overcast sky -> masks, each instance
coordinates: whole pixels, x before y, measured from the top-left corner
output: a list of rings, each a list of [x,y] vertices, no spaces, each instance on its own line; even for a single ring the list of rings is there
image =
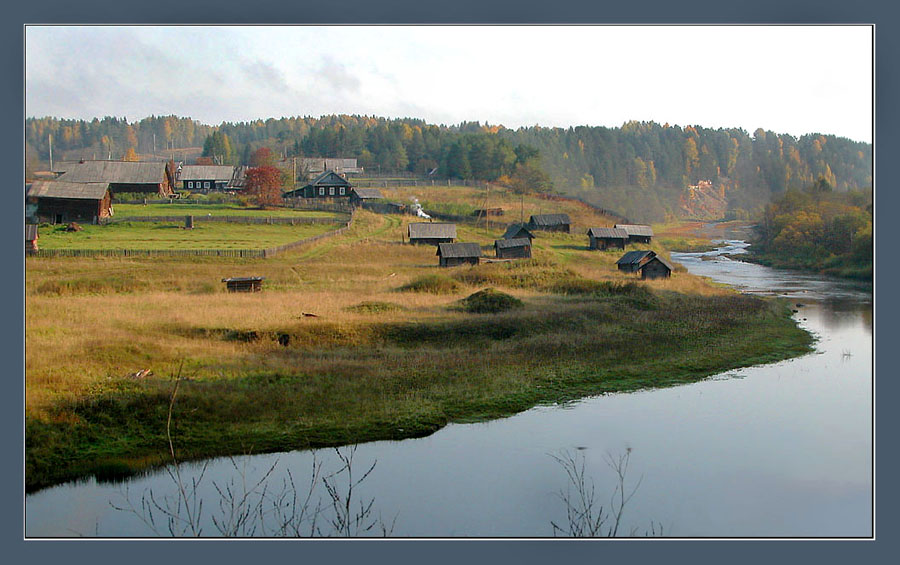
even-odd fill
[[[93,119],[109,115],[136,121],[151,115],[185,115],[207,124],[293,116],[316,116],[339,113],[418,118],[440,125],[476,121],[509,127],[599,125],[616,127],[629,120],[711,127],[740,127],[752,133],[757,127],[788,134],[827,133],[871,143],[872,113],[872,32],[869,26],[282,26],[271,27],[151,26],[28,26],[25,31],[25,116]]]

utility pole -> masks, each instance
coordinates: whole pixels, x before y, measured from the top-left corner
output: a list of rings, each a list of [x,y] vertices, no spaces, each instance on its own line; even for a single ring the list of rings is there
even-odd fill
[[[53,168],[52,147],[52,134],[48,134],[49,142],[49,159],[50,169],[52,173]]]

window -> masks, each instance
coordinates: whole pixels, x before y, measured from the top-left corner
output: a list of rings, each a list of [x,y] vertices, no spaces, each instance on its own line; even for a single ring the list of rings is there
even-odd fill
[[[319,190],[319,195],[325,196],[325,189],[324,187],[320,187]]]
[[[329,195],[332,195],[332,197],[335,193],[335,187],[329,187]]]
[[[204,181],[204,188],[208,189],[210,185],[209,181]]]
[[[340,187],[339,191],[341,196],[345,195],[345,187]]]
[[[187,187],[189,188],[193,188],[193,181],[187,181]]]

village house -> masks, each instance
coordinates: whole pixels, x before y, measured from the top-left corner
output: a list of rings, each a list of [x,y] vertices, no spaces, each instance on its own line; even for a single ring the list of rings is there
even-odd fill
[[[174,176],[174,164],[163,162],[96,161],[83,161],[68,167],[65,173],[59,176],[57,180],[69,183],[107,183],[111,193],[147,193],[167,197],[173,196],[175,183]]]
[[[660,256],[656,255],[643,263],[639,268],[642,279],[648,279],[669,278],[674,268],[670,263]]]
[[[651,226],[647,225],[623,224],[615,224],[614,228],[624,230],[628,235],[628,243],[650,243],[653,236],[653,232]]]
[[[32,183],[26,192],[26,202],[36,205],[35,221],[57,224],[68,223],[73,221],[92,222],[100,218],[112,216],[110,184],[105,182],[85,183],[55,181],[37,181]]]
[[[520,238],[518,239],[504,239],[496,240],[494,244],[496,256],[498,258],[529,258],[532,256],[531,249],[531,240],[527,238]]]
[[[457,235],[456,225],[448,223],[420,222],[408,224],[408,234],[409,242],[416,244],[423,243],[437,245],[443,243],[451,243],[456,239]]]
[[[605,250],[611,248],[618,248],[624,250],[628,239],[628,233],[623,229],[603,227],[597,228],[590,228],[587,233],[589,237],[589,248],[593,250]]]
[[[557,231],[569,233],[570,229],[570,220],[568,214],[542,214],[538,215],[532,215],[529,220],[527,227],[532,230]]]
[[[349,198],[353,187],[345,178],[333,171],[329,170],[322,173],[311,182],[303,187],[283,193],[283,198]]]
[[[35,224],[25,224],[25,252],[38,250],[37,239],[38,241],[38,226]]]
[[[366,189],[354,187],[351,191],[350,196],[350,203],[355,206],[360,206],[365,202],[373,202],[384,198],[383,194],[377,189],[370,188]]]
[[[656,252],[649,250],[638,250],[636,251],[630,251],[624,254],[616,263],[618,270],[631,273],[636,272],[648,261],[656,256]]]
[[[515,239],[526,238],[530,241],[535,238],[534,234],[525,227],[525,225],[518,223],[510,224],[501,238],[502,239]]]
[[[481,249],[478,243],[439,243],[436,255],[440,258],[439,261],[441,267],[450,267],[465,264],[478,265],[481,255]]]
[[[200,191],[207,192],[211,190],[216,191],[223,191],[231,187],[228,186],[233,184],[237,172],[236,167],[229,165],[184,165],[180,170],[177,176],[181,190]]]

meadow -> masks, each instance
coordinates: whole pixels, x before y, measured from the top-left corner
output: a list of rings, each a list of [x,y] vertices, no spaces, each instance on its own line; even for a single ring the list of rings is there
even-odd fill
[[[177,202],[170,203],[133,204],[113,203],[114,219],[124,217],[173,216],[181,216],[192,215],[198,220],[207,215],[216,216],[247,217],[311,218],[333,219],[337,221],[346,221],[348,214],[327,211],[294,209],[290,208],[261,208],[228,203],[214,204],[185,204]]]

